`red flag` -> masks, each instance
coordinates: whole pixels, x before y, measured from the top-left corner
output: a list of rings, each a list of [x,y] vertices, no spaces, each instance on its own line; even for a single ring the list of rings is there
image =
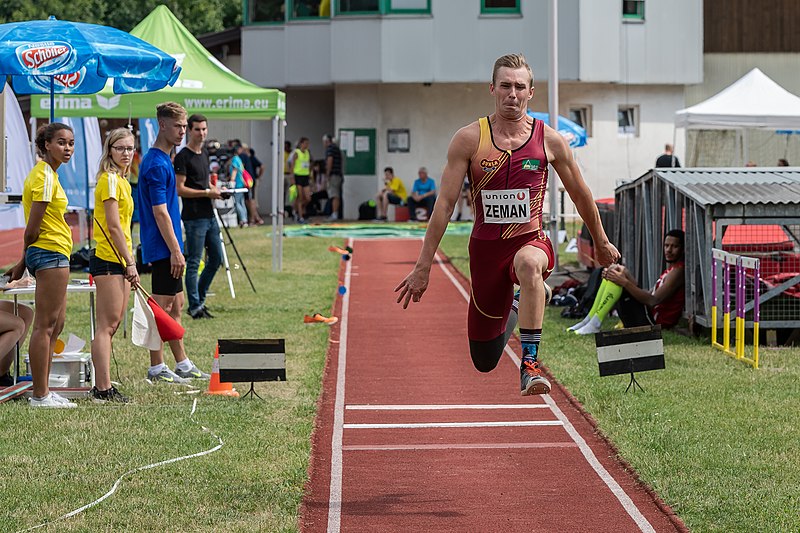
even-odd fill
[[[185,333],[185,329],[158,304],[152,296],[149,296],[147,302],[154,314],[156,324],[160,337],[164,342],[182,339]]]

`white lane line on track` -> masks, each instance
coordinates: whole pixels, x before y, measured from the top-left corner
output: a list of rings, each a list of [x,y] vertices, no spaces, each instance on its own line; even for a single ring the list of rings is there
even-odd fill
[[[347,445],[343,446],[343,451],[403,451],[426,450],[443,450],[447,451],[457,449],[465,450],[476,449],[521,449],[564,448],[575,448],[578,446],[573,442],[552,442],[548,443],[478,443],[470,444],[466,443],[458,444],[423,444],[393,445]]]
[[[617,482],[598,460],[588,445],[557,405],[549,395],[543,395],[545,401],[560,421],[567,432],[577,445],[587,461],[601,479],[615,496],[628,514],[634,521],[641,531],[648,533],[656,533],[653,527]],[[467,302],[469,302],[469,296],[461,284],[448,270],[437,252],[436,257],[437,263]],[[504,350],[518,368],[520,364],[520,359],[507,345]]]
[[[342,493],[342,446],[344,421],[346,352],[347,344],[349,302],[351,293],[350,286],[352,261],[346,261],[344,286],[348,289],[342,297],[342,308],[341,312],[337,375],[336,392],[334,410],[334,420],[331,445],[331,469],[328,522],[327,533],[339,533],[341,521]],[[353,239],[349,237],[347,246],[353,246]]]
[[[395,429],[406,428],[410,429],[425,428],[465,428],[488,427],[512,427],[535,426],[560,426],[564,423],[560,420],[545,420],[543,421],[498,421],[476,422],[441,422],[419,423],[355,423],[342,425],[344,429]]]
[[[384,411],[427,410],[477,410],[528,409],[549,408],[548,404],[541,404],[455,404],[451,405],[447,404],[422,404],[418,405],[408,404],[386,405],[347,405],[344,409],[351,410],[363,410],[367,411],[372,410]]]

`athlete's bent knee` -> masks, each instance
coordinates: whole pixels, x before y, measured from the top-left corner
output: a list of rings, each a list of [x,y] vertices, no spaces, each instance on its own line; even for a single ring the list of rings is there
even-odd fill
[[[470,354],[474,365],[477,370],[484,373],[492,371],[497,365],[502,355],[505,344],[503,336],[501,335],[494,339],[489,341],[469,341],[470,349]]]

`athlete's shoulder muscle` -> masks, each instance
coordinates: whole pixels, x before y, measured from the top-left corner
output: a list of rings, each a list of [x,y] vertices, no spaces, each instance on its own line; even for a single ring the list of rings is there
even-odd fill
[[[469,161],[472,156],[477,151],[480,141],[480,127],[478,121],[472,123],[459,129],[454,135],[450,143],[448,151],[448,160],[456,160]]]

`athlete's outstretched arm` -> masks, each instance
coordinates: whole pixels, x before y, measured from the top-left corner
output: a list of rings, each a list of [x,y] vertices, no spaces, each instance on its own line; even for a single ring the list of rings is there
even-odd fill
[[[620,254],[614,245],[610,242],[602,224],[597,207],[595,203],[590,190],[583,179],[579,168],[564,138],[557,131],[545,125],[545,144],[549,161],[553,166],[570,197],[573,201],[581,217],[586,224],[592,236],[599,264],[606,267],[619,260]]]
[[[476,122],[458,130],[454,136],[448,149],[447,162],[442,175],[440,190],[427,229],[420,255],[412,272],[396,287],[395,292],[400,292],[396,302],[403,302],[403,308],[407,308],[411,301],[418,302],[427,288],[430,271],[436,252],[460,195],[464,178],[467,173],[470,159],[478,146],[480,131]]]

